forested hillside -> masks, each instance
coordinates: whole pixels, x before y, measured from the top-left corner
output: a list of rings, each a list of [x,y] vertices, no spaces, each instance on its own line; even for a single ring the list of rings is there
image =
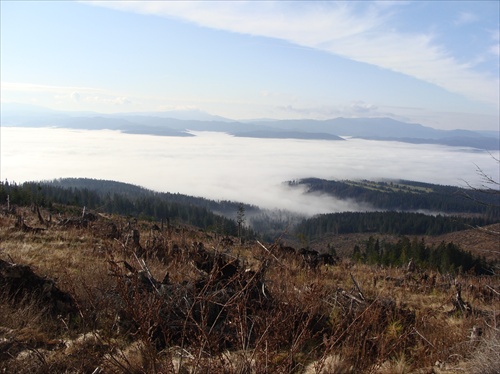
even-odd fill
[[[370,204],[374,210],[422,211],[437,213],[479,213],[495,220],[500,216],[500,194],[491,194],[489,191],[438,185],[411,181],[389,181],[385,182],[361,181],[338,181],[313,178],[308,178],[288,183],[292,186],[307,185],[309,193],[325,193],[340,199],[351,199],[355,201]]]
[[[302,221],[295,229],[297,233],[309,240],[317,239],[327,234],[373,233],[403,235],[439,235],[448,232],[458,231],[477,226],[481,226],[498,222],[498,220],[479,217],[461,217],[437,215],[438,216],[426,215],[421,213],[399,212],[387,211],[389,212],[351,212],[327,214],[319,215]]]
[[[282,210],[267,210],[254,206],[231,201],[216,201],[174,193],[160,193],[137,186],[120,182],[82,178],[67,178],[44,182],[0,183],[0,201],[5,202],[8,197],[11,204],[26,205],[32,204],[47,208],[56,214],[58,204],[79,206],[99,212],[120,214],[136,218],[158,221],[179,222],[236,236],[238,230],[237,215],[240,210],[243,237],[249,239],[257,237],[270,241],[283,236],[290,238],[301,238],[307,242],[331,235],[358,233],[374,233],[398,235],[436,235],[499,222],[500,218],[499,206],[494,204],[495,195],[488,195],[477,191],[413,182],[326,181],[318,179],[309,179],[289,183],[293,185],[308,184],[310,192],[320,192],[330,194],[340,199],[349,199],[370,204],[380,210],[373,212],[347,212],[318,215],[310,218]],[[414,212],[415,210],[441,212],[433,215]],[[481,199],[487,204],[480,204],[476,201]]]
[[[407,237],[403,237],[394,243],[383,241],[370,237],[363,248],[355,246],[352,257],[355,261],[373,265],[398,266],[405,266],[410,263],[410,266],[434,270],[444,274],[448,273],[453,274],[464,273],[475,274],[479,275],[484,274],[491,275],[493,266],[483,258],[475,256],[468,252],[461,249],[460,246],[454,243],[448,243],[442,242],[436,247],[427,245],[423,239],[419,241],[416,237],[411,240]]]
[[[219,203],[214,201],[179,194],[159,193],[136,186],[119,182],[79,178],[77,179],[61,179],[49,182],[28,182],[20,184],[6,182],[0,184],[0,201],[7,201],[7,195],[11,204],[26,205],[33,204],[51,209],[56,213],[58,204],[79,206],[105,213],[119,214],[137,218],[159,221],[185,223],[204,229],[218,231],[223,234],[236,235],[238,231],[236,221],[225,217],[219,212],[232,213],[235,218],[239,204],[225,201]],[[251,229],[245,228],[245,237],[252,238],[254,234]]]
[[[190,196],[178,193],[160,192],[153,191],[139,186],[121,182],[106,180],[102,180],[87,178],[62,178],[47,182],[43,182],[44,185],[55,186],[77,190],[86,190],[95,191],[100,197],[109,195],[118,194],[133,200],[146,196],[153,197],[184,205],[191,205],[207,209],[214,212],[230,217],[235,217],[240,203],[226,200],[216,201],[199,197]],[[260,211],[258,207],[245,204],[245,211],[249,213]]]

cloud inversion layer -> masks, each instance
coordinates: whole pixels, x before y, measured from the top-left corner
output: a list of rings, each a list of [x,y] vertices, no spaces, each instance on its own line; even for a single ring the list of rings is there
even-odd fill
[[[0,175],[10,181],[44,180],[63,177],[86,177],[121,181],[164,192],[176,192],[218,200],[240,201],[268,208],[278,208],[309,214],[370,209],[348,201],[339,201],[328,197],[303,194],[303,190],[286,188],[282,182],[301,178],[314,177],[329,179],[364,179],[375,180],[383,178],[405,179],[449,185],[465,185],[465,181],[477,186],[480,181],[475,165],[480,166],[489,175],[498,180],[498,165],[488,153],[465,148],[350,139],[343,141],[238,138],[220,133],[197,133],[195,137],[184,138],[141,135],[130,135],[108,130],[97,131],[42,128],[18,128],[2,127]]]

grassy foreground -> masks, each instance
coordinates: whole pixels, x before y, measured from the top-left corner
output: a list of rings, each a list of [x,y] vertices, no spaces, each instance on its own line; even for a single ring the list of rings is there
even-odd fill
[[[97,215],[68,210],[48,220],[49,213],[26,207],[1,213],[0,220],[0,308],[0,371],[14,373],[366,373],[497,373],[500,369],[500,277],[448,276],[418,269],[372,267],[341,260],[332,265],[311,266],[303,257],[273,243],[248,242],[240,245],[237,239],[178,225],[161,226],[150,222],[130,221],[124,217]]]

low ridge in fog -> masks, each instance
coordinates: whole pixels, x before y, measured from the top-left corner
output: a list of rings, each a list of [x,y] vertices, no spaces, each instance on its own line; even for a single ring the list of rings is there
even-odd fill
[[[127,133],[167,136],[190,136],[189,131],[208,131],[223,132],[236,136],[260,138],[282,138],[305,139],[341,140],[340,135],[366,139],[396,141],[420,144],[439,144],[452,146],[471,147],[483,150],[500,150],[499,134],[492,132],[478,132],[467,130],[438,130],[418,124],[402,122],[389,118],[339,118],[324,120],[303,119],[299,120],[277,120],[240,122],[198,111],[178,111],[151,113],[136,113],[110,114],[58,112],[44,110],[44,108],[6,105],[2,110],[2,126],[41,127],[52,126],[66,128],[96,130],[100,129],[117,130]]]

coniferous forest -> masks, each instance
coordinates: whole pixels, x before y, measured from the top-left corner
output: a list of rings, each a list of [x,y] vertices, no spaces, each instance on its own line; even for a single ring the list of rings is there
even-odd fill
[[[385,242],[370,236],[363,249],[358,246],[354,247],[352,259],[359,262],[373,265],[394,266],[398,267],[405,266],[411,262],[417,267],[435,270],[443,274],[451,274],[466,273],[480,275],[487,274],[491,274],[492,265],[485,260],[461,249],[458,244],[441,242],[437,247],[431,247],[426,244],[424,239],[418,240],[415,237],[412,241],[409,237],[404,236],[396,242]]]
[[[12,204],[34,204],[56,210],[58,204],[82,206],[106,213],[113,213],[157,221],[165,220],[178,221],[206,229],[216,229],[224,233],[235,235],[238,231],[236,217],[240,205],[244,207],[247,224],[244,228],[246,237],[253,238],[258,236],[273,241],[287,230],[290,235],[299,236],[309,241],[318,239],[328,234],[376,233],[400,235],[436,235],[499,222],[500,218],[498,196],[479,191],[412,182],[340,182],[309,179],[298,182],[290,182],[291,186],[301,183],[309,184],[311,192],[327,192],[338,198],[354,199],[372,204],[379,211],[334,213],[300,218],[295,214],[284,212],[272,214],[255,206],[229,201],[217,201],[179,194],[155,192],[138,186],[119,182],[80,178],[68,178],[41,182],[28,182],[20,184],[5,182],[0,184],[0,200],[5,201],[8,195]],[[432,210],[433,214],[418,213],[417,209]]]
[[[299,185],[306,185],[310,192],[324,193],[342,199],[349,199],[370,204],[376,210],[389,211],[427,211],[431,213],[479,213],[494,219],[500,216],[500,203],[498,194],[492,194],[484,190],[438,185],[426,183],[402,180],[394,181],[336,181],[313,178],[307,178],[302,180],[290,182],[290,186]]]
[[[237,225],[235,221],[215,212],[226,212],[235,216],[238,204],[230,202],[216,202],[205,199],[170,193],[158,193],[138,186],[112,181],[106,181],[90,179],[72,179],[56,180],[48,182],[30,182],[19,184],[6,182],[0,185],[0,199],[5,202],[8,195],[12,204],[26,205],[34,204],[51,209],[57,213],[57,205],[73,205],[111,214],[119,214],[131,217],[156,221],[168,221],[184,223],[205,229],[210,229],[233,235],[237,234]],[[246,234],[251,238],[254,234],[248,227]]]

